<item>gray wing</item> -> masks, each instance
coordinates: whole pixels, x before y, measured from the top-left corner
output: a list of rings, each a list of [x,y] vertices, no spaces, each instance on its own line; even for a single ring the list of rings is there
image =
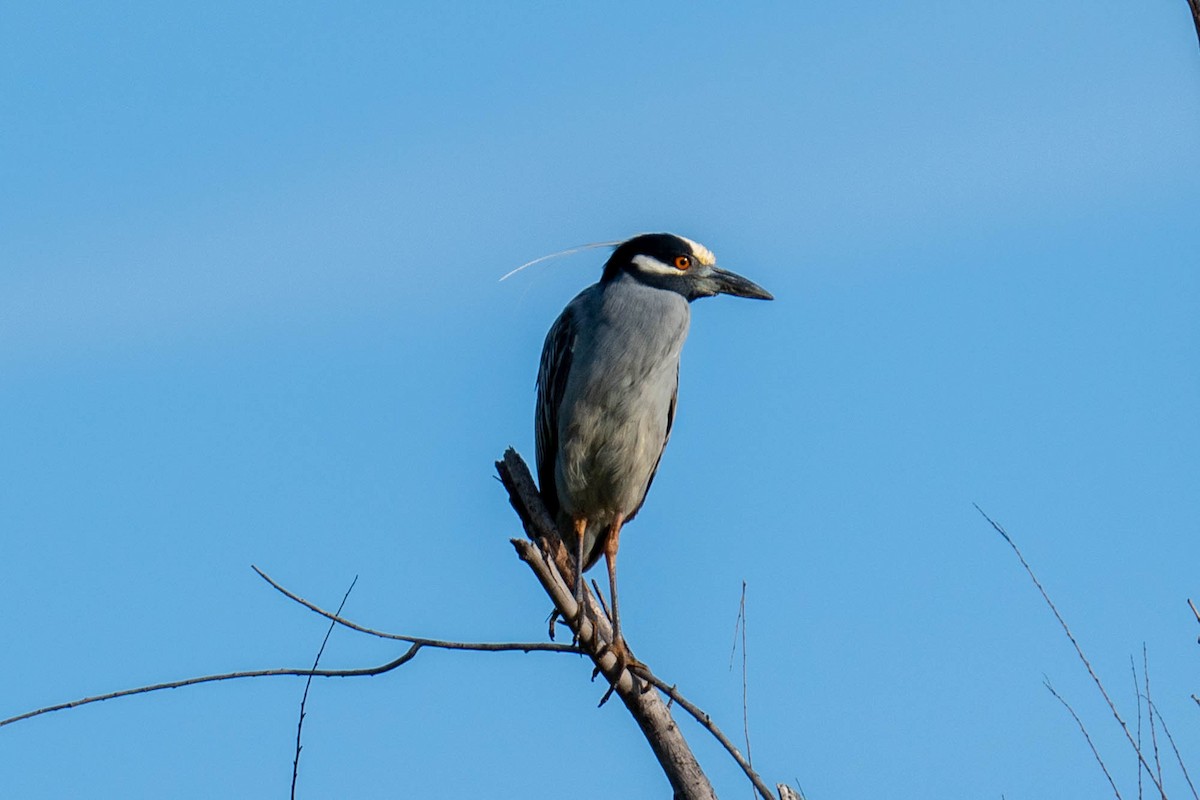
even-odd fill
[[[557,319],[548,332],[542,351],[538,376],[535,421],[536,457],[539,487],[543,502],[553,517],[557,517],[560,507],[555,478],[555,466],[558,453],[558,422],[559,410],[564,396],[571,364],[575,332],[574,316],[569,305]]]
[[[674,387],[668,410],[666,426],[662,446],[646,487],[646,491],[636,507],[626,518],[626,522],[631,521],[636,515],[642,506],[657,473],[658,467],[670,436],[676,412],[678,393],[679,372],[677,368]]]

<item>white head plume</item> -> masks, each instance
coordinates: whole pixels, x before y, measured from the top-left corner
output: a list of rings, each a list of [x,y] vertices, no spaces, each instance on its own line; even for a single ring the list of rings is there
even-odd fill
[[[501,282],[530,266],[555,258],[570,255],[584,250],[605,247],[615,247],[621,244],[621,241],[606,241],[592,243],[581,245],[538,257],[519,266],[507,273],[499,279]]]

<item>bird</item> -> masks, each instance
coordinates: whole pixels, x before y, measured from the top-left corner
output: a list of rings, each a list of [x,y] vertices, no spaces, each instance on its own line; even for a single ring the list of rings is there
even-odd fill
[[[680,355],[690,324],[690,303],[699,298],[723,294],[773,301],[771,293],[741,275],[719,268],[711,250],[695,241],[672,233],[646,233],[618,243],[604,265],[600,279],[580,292],[565,308],[548,331],[541,355],[536,385],[535,442],[540,495],[574,560],[575,598],[580,607],[575,625],[577,637],[585,609],[583,573],[606,557],[613,635],[610,647],[623,667],[632,657],[621,632],[617,590],[616,562],[621,530],[639,513],[655,476],[674,423],[678,395]]]

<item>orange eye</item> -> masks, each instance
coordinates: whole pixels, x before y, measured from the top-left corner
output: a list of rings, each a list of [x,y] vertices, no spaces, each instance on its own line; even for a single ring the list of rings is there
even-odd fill
[[[680,255],[675,258],[674,266],[681,271],[686,270],[691,266],[691,260],[688,256]]]

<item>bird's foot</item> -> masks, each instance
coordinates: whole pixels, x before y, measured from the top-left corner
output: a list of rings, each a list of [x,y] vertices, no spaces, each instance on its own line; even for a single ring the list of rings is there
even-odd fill
[[[551,641],[555,641],[557,628],[557,624],[560,619],[568,623],[568,628],[572,633],[571,647],[578,647],[580,643],[580,639],[579,630],[580,626],[575,619],[568,620],[565,615],[557,609],[554,609],[548,617],[548,636]]]
[[[623,637],[614,642],[605,644],[597,654],[597,661],[602,660],[606,655],[611,654],[616,658],[612,667],[603,671],[617,679],[618,681],[622,672],[628,670],[632,674],[644,677],[649,671],[649,667],[632,655],[632,654]],[[593,674],[593,679],[602,671],[598,665]]]
[[[624,638],[620,637],[609,649],[617,658],[616,666],[623,670],[627,669],[632,671],[641,670],[646,670],[646,665],[637,658],[633,656]]]
[[[624,672],[628,671],[633,681],[634,688],[643,694],[653,687],[649,679],[650,673],[649,667],[633,656],[623,638],[613,643],[606,644],[597,655],[597,663],[610,653],[616,658],[611,668],[604,670],[605,676],[611,683],[597,706],[604,706],[616,689]],[[593,681],[602,671],[598,664],[592,674]]]

